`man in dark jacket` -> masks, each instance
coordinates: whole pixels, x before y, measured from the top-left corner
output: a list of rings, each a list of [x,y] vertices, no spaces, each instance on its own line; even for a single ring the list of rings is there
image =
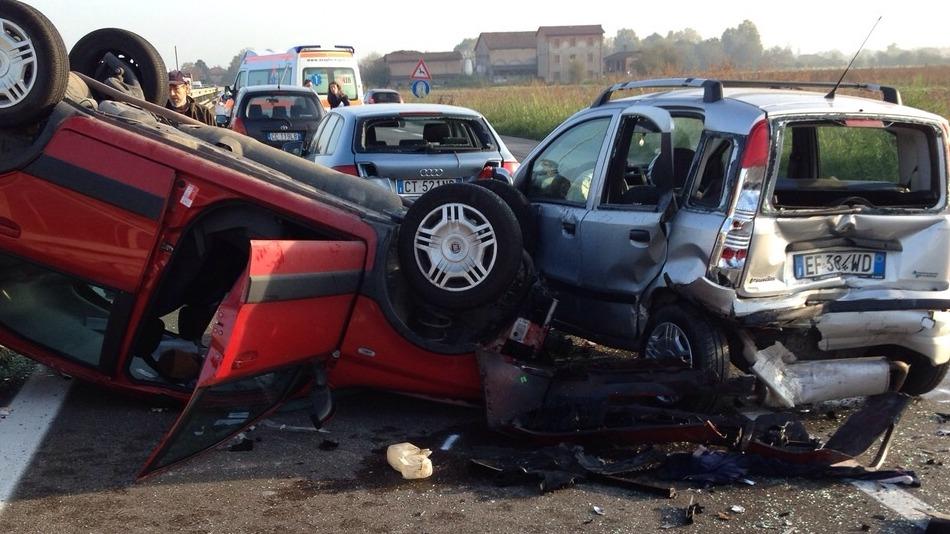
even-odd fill
[[[197,104],[193,98],[188,94],[190,89],[190,80],[184,73],[179,70],[168,72],[169,84],[169,99],[165,107],[203,123],[214,126],[215,124],[215,118],[212,112],[204,106]]]

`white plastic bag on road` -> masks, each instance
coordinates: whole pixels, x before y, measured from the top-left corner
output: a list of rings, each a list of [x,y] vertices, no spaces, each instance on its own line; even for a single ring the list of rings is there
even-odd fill
[[[398,444],[390,445],[387,450],[387,461],[395,470],[400,472],[405,479],[417,479],[426,478],[432,475],[433,471],[432,461],[428,458],[432,451],[428,449],[422,449],[410,443],[400,443]]]

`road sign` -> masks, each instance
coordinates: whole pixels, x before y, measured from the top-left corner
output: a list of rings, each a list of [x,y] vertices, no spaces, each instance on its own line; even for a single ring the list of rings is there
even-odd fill
[[[410,79],[415,80],[431,80],[430,72],[428,68],[423,59],[420,59],[413,71],[413,73],[410,77]]]
[[[425,80],[414,80],[411,85],[411,93],[418,98],[425,98],[429,93],[431,89],[429,81]]]

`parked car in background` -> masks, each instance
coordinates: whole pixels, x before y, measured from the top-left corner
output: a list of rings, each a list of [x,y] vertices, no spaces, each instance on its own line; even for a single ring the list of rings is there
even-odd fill
[[[366,91],[363,101],[367,104],[401,103],[404,102],[399,92],[391,89],[371,89]]]
[[[467,108],[433,104],[380,104],[371,106],[337,108],[328,113],[309,147],[309,158],[316,163],[371,180],[403,197],[414,198],[440,185],[458,182],[481,173],[488,167],[503,168],[512,173],[517,169],[518,163],[495,131],[481,114]]]
[[[238,93],[231,111],[230,128],[235,131],[249,136],[275,148],[288,149],[309,145],[325,112],[317,95],[306,87],[265,85],[242,87]]]

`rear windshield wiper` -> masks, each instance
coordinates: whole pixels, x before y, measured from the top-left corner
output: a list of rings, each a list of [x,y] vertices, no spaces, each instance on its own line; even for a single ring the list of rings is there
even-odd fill
[[[834,207],[846,206],[851,207],[860,206],[864,206],[873,208],[877,208],[877,206],[866,198],[859,196],[852,196],[841,199]]]

